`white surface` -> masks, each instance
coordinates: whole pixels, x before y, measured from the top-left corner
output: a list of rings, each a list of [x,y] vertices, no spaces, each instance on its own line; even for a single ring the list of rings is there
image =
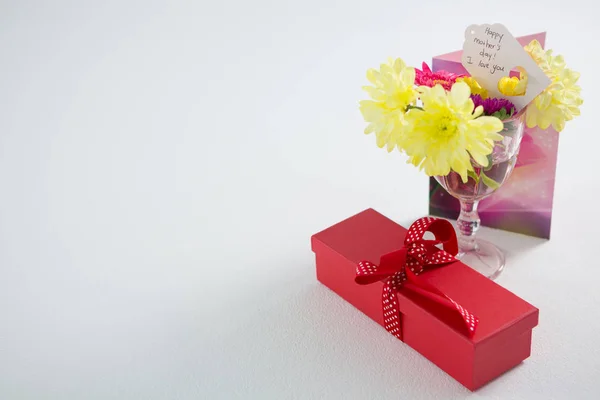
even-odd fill
[[[597,53],[593,45],[600,32],[593,1],[499,2],[438,2],[445,5],[367,1],[339,2],[309,0],[296,2],[78,2],[3,2],[0,7],[0,191],[0,399],[34,399],[596,399],[600,397],[599,305],[598,225],[598,142]],[[461,48],[463,28],[472,23],[502,21],[517,35],[549,29],[548,43],[581,72],[586,102],[581,118],[568,125],[561,139],[552,240],[548,242],[512,234],[483,231],[508,250],[508,266],[498,282],[541,308],[540,325],[534,331],[533,356],[519,367],[473,394],[316,282],[309,235],[369,206],[405,224],[427,212],[427,180],[395,153],[390,155],[374,146],[374,137],[361,135],[364,125],[357,109],[366,70],[394,54],[415,66],[434,55]]]

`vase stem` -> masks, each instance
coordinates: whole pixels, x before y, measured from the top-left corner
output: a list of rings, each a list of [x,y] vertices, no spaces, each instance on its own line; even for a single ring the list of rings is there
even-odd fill
[[[457,221],[457,225],[460,233],[459,238],[459,248],[461,253],[471,251],[477,249],[477,244],[475,238],[476,233],[480,225],[480,220],[477,209],[479,201],[467,200],[460,200],[461,211]]]

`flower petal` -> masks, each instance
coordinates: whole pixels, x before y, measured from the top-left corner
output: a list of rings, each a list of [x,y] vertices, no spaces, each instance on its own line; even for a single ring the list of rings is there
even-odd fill
[[[450,95],[451,103],[458,107],[462,107],[467,100],[470,100],[471,91],[469,85],[464,82],[457,82],[452,85]]]

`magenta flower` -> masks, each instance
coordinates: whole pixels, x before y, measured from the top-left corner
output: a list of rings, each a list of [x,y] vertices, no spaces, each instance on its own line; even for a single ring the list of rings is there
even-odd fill
[[[424,61],[422,64],[422,70],[415,68],[415,84],[420,86],[424,86],[433,87],[437,84],[440,84],[444,89],[449,91],[455,82],[457,78],[464,75],[460,75],[441,70],[436,72],[432,72],[428,65]]]
[[[478,95],[472,95],[471,97],[476,109],[478,106],[482,106],[484,111],[482,115],[491,116],[495,116],[501,119],[505,119],[509,118],[516,112],[516,108],[514,104],[508,100],[499,98],[491,98],[483,99]]]

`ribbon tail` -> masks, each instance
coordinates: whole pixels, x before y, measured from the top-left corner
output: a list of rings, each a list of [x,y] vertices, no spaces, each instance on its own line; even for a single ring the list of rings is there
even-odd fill
[[[384,285],[382,292],[383,316],[384,326],[386,330],[397,338],[403,341],[402,335],[401,318],[401,314],[398,306],[397,291],[388,279]]]
[[[408,281],[402,286],[406,289],[428,298],[443,306],[449,311],[456,315],[461,323],[460,328],[466,332],[469,337],[473,336],[479,322],[478,318],[463,307],[458,303],[437,288],[417,278],[412,273],[408,273],[407,275]]]

